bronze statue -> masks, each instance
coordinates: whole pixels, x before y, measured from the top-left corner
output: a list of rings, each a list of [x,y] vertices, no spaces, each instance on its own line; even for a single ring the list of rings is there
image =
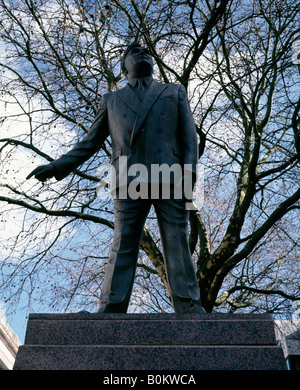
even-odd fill
[[[120,184],[126,175],[126,189],[134,181],[137,190],[139,178],[128,174],[132,167],[143,166],[149,173],[151,168],[163,165],[181,167],[183,174],[181,179],[184,183],[184,172],[189,171],[194,185],[198,158],[196,129],[184,87],[178,84],[162,84],[152,79],[153,61],[149,50],[134,42],[126,50],[122,59],[122,68],[128,80],[128,84],[120,90],[105,94],[102,98],[98,112],[89,132],[71,151],[49,164],[36,168],[27,178],[34,176],[41,181],[54,177],[60,181],[99,150],[107,137],[111,136],[112,148],[111,163],[115,170],[114,209],[115,223],[113,244],[102,287],[99,312],[114,313],[126,312],[129,304],[143,229],[146,218],[152,204],[156,212],[163,246],[164,258],[173,308],[176,313],[204,313],[200,299],[200,293],[195,271],[190,252],[187,232],[189,212],[186,208],[186,200],[184,196],[180,199],[174,195],[176,185],[174,176],[170,175],[170,196],[164,196],[163,187],[164,183],[160,176],[153,181],[148,175],[146,182],[140,177],[140,183],[148,196],[125,196]],[[120,168],[121,158],[126,159],[126,172]],[[155,187],[159,192],[153,191]]]

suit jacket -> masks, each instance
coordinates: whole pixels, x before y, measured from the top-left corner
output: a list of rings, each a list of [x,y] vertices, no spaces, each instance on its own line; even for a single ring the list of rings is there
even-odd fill
[[[117,183],[119,178],[118,162],[119,156],[126,156],[128,169],[134,163],[144,164],[150,172],[151,164],[182,164],[191,164],[193,173],[195,173],[198,160],[197,136],[194,122],[184,87],[178,84],[163,84],[153,80],[148,88],[141,103],[133,90],[128,84],[123,88],[117,91],[105,94],[102,98],[98,112],[88,134],[70,151],[52,163],[56,169],[55,178],[60,181],[99,150],[106,138],[110,136],[112,144],[111,164],[116,168]]]

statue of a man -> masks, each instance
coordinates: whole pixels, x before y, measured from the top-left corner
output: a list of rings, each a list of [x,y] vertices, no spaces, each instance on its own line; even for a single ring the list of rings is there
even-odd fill
[[[151,206],[155,208],[162,241],[166,271],[172,303],[175,313],[205,313],[201,305],[199,288],[189,248],[188,235],[188,224],[189,212],[186,208],[186,200],[184,196],[180,199],[174,196],[175,181],[174,176],[170,175],[170,190],[168,196],[164,196],[163,179],[149,175],[141,179],[141,186],[146,190],[147,196],[125,196],[118,183],[125,182],[128,188],[134,180],[136,185],[139,179],[129,174],[131,168],[143,166],[149,174],[152,169],[164,165],[168,167],[180,167],[184,181],[184,171],[191,171],[194,183],[198,159],[196,130],[184,87],[177,84],[162,84],[152,79],[153,61],[149,50],[134,42],[126,50],[122,58],[122,69],[128,80],[128,84],[120,90],[105,94],[102,98],[98,112],[88,134],[70,151],[50,164],[41,166],[32,171],[27,178],[34,176],[41,182],[54,176],[57,180],[63,179],[100,149],[106,138],[110,136],[112,144],[111,164],[115,171],[115,190],[114,209],[115,223],[113,244],[102,287],[99,312],[112,313],[126,312],[129,304],[135,273],[144,224]],[[119,167],[121,158],[126,160],[126,172]],[[124,182],[124,174],[128,176]],[[159,189],[157,193],[153,188]]]

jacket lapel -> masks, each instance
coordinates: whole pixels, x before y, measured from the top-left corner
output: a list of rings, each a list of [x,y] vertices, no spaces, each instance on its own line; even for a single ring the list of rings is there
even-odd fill
[[[139,108],[141,103],[136,95],[129,85],[126,85],[125,87],[121,89],[116,92],[119,98],[133,111],[137,114],[138,114]]]
[[[167,88],[167,84],[162,84],[154,80],[153,80],[148,89],[146,93],[142,102],[139,102],[139,107],[135,123],[132,132],[130,146],[132,146],[134,141],[140,130],[150,110],[162,92]]]

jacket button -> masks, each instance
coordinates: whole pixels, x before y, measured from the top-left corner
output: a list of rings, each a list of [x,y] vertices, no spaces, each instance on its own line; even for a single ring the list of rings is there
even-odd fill
[[[160,148],[157,149],[158,152],[162,152],[162,149]]]
[[[162,133],[162,129],[160,127],[158,130],[158,133]]]

